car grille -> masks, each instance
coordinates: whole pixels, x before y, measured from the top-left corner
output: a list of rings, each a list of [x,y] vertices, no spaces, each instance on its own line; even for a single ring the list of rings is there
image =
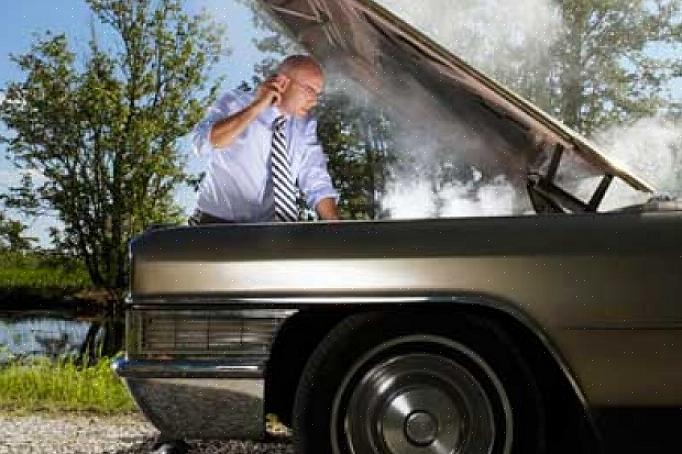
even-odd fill
[[[243,311],[157,311],[136,311],[132,316],[132,325],[129,334],[137,332],[136,351],[144,355],[155,354],[180,354],[208,356],[230,354],[267,354],[277,331],[287,316],[291,315],[290,311],[274,310]]]

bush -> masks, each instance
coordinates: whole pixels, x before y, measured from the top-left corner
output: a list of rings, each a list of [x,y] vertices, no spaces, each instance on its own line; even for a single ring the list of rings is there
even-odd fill
[[[84,266],[77,258],[54,254],[43,251],[20,252],[5,250],[0,250],[0,287],[5,288],[22,287],[43,288],[78,289],[91,287],[91,282],[88,274]]]

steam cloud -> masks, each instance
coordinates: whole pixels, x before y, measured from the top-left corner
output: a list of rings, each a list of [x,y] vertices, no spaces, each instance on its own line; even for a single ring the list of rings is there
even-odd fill
[[[657,191],[677,196],[682,195],[682,172],[680,168],[682,164],[682,124],[662,117],[643,118],[629,126],[611,128],[594,135],[593,140],[603,148],[608,156],[625,168],[654,186]],[[631,189],[621,182],[614,180],[615,186],[608,191],[601,208],[607,210],[645,202],[649,195]]]
[[[412,150],[413,167],[406,169],[392,169],[393,179],[381,204],[393,218],[495,216],[527,213],[532,210],[526,195],[519,197],[524,186],[492,171],[493,163],[480,160],[496,160],[498,156],[491,156],[486,151],[490,144],[482,143],[480,137],[471,136],[467,130],[449,121],[448,116],[435,111],[428,111],[419,116],[426,119],[429,131],[416,131],[411,127],[402,128],[407,132],[394,139],[399,149]],[[415,2],[407,0],[378,0],[382,5],[472,65],[490,74],[521,72],[528,72],[545,59],[562,26],[561,14],[552,0],[521,0],[512,3],[501,0],[467,0],[456,2],[449,0],[431,0],[427,2]],[[458,179],[439,186],[435,186],[428,174],[441,170],[432,168],[442,159],[444,153],[448,154],[446,164],[457,169]],[[432,96],[419,86],[407,91],[415,106],[423,105]]]
[[[451,0],[430,0],[422,2],[416,2],[409,0],[378,0],[379,3],[469,63],[481,70],[490,74],[524,69],[518,65],[528,66],[541,61],[549,52],[550,48],[557,38],[563,23],[559,9],[553,0],[519,0],[512,2],[504,0],[463,0],[455,2]]]
[[[367,111],[375,108],[373,103],[379,100],[382,108],[388,112],[395,126],[390,142],[392,157],[398,159],[387,170],[390,176],[385,193],[379,202],[385,212],[394,219],[453,217],[494,216],[526,213],[532,210],[527,196],[519,197],[520,185],[510,181],[493,169],[499,166],[498,157],[488,151],[495,137],[482,138],[479,134],[474,134],[464,125],[454,121],[449,113],[428,102],[433,95],[406,74],[400,74],[401,87],[387,86],[383,87],[389,94],[400,93],[400,108],[409,107],[409,112],[399,109],[385,99],[395,98],[389,95],[382,98],[371,97],[367,87],[348,79],[344,73],[326,68],[328,95],[345,97],[355,108]]]
[[[400,180],[389,186],[389,191],[382,201],[382,206],[390,211],[392,219],[409,219],[443,217],[462,217],[493,216],[511,213],[515,211],[515,188],[503,177],[496,177],[492,184],[476,187],[481,174],[474,169],[475,178],[467,182],[461,182],[447,183],[437,191],[427,183],[421,180],[408,184]]]

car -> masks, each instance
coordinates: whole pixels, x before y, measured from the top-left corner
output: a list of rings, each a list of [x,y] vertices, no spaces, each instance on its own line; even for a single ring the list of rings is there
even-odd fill
[[[669,423],[679,417],[682,403],[681,206],[677,200],[656,196],[653,186],[612,162],[596,146],[469,65],[381,7],[367,0],[263,1],[264,8],[322,63],[390,101],[393,110],[418,120],[428,108],[441,113],[430,133],[447,141],[453,136],[447,125],[462,125],[486,142],[496,159],[462,151],[466,159],[487,174],[501,174],[523,185],[535,214],[460,218],[175,226],[150,229],[130,241],[131,276],[126,311],[125,355],[113,364],[141,410],[166,438],[265,438],[266,418],[292,428],[297,453],[484,453],[597,452],[637,446],[655,452],[658,409]],[[605,211],[599,207],[617,182],[651,201],[624,209]],[[569,179],[588,174],[595,183],[586,198]],[[406,84],[413,84],[420,101],[399,94]],[[612,439],[612,420],[629,429]],[[633,435],[643,435],[645,444],[630,444]],[[578,169],[565,173],[567,163]]]

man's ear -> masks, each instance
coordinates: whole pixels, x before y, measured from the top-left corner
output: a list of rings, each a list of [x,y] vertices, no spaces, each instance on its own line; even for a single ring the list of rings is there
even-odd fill
[[[278,73],[277,76],[282,82],[283,84],[283,90],[286,90],[288,87],[291,79],[290,78],[290,77],[285,74],[281,73]]]

